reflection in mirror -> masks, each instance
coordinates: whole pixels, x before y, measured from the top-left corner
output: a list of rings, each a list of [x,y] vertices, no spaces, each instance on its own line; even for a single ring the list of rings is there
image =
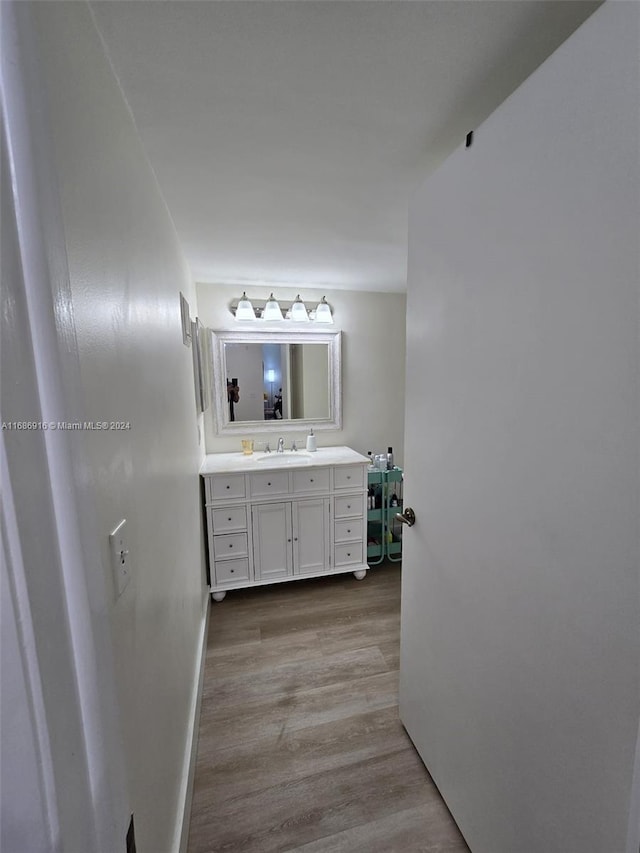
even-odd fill
[[[228,343],[223,346],[229,392],[229,421],[329,419],[329,345],[323,342],[308,343],[262,344]]]
[[[285,427],[340,428],[341,415],[340,400],[340,332],[239,332],[212,332],[216,426],[218,433],[245,431],[263,432]]]

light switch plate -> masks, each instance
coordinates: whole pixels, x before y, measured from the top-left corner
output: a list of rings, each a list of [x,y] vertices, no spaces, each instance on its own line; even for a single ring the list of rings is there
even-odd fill
[[[120,596],[126,587],[131,577],[131,557],[128,542],[128,532],[126,519],[123,519],[109,535],[110,550],[112,567],[116,592],[116,598]]]

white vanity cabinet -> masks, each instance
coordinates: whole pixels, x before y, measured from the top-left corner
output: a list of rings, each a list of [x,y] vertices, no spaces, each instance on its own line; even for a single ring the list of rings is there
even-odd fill
[[[227,590],[352,571],[359,580],[366,575],[366,471],[369,460],[349,448],[320,448],[315,454],[256,454],[246,457],[241,454],[212,454],[206,457],[202,470],[207,528],[210,583],[212,596],[219,601],[223,599]]]

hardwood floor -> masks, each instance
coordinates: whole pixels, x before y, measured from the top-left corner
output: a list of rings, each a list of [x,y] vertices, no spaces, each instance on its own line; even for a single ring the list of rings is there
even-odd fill
[[[467,847],[398,718],[400,567],[396,564],[373,568],[361,583],[348,574],[231,593],[211,612],[188,852],[299,853],[412,853],[463,853]]]

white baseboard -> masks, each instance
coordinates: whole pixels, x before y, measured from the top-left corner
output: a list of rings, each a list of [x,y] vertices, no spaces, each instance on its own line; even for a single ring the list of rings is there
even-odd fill
[[[203,685],[210,606],[210,597],[207,591],[203,613],[199,649],[199,653],[194,670],[193,690],[189,715],[190,728],[186,740],[181,785],[179,794],[174,841],[172,849],[175,853],[186,853],[187,849],[198,740],[198,733]]]

